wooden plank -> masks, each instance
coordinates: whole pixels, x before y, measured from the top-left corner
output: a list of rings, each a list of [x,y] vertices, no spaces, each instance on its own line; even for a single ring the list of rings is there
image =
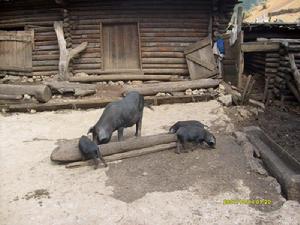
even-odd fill
[[[20,67],[16,66],[10,66],[0,65],[0,71],[9,71],[24,72],[32,72],[32,68],[25,68],[21,66]]]
[[[211,63],[208,64],[202,61],[198,58],[192,55],[187,55],[186,58],[187,59],[194,62],[195,63],[196,63],[201,66],[207,68],[205,69],[211,70],[211,71],[215,69],[215,66],[213,66],[213,69],[210,65]]]
[[[188,54],[193,52],[199,49],[211,44],[211,40],[209,38],[205,38],[201,40],[196,43],[189,46],[184,50],[184,54]]]
[[[139,50],[139,45],[137,24],[103,24],[103,56],[104,68],[105,70],[118,69],[140,69]]]
[[[247,42],[243,43],[241,47],[243,53],[244,52],[265,52],[278,51],[280,47],[280,45],[279,43],[269,42],[264,42],[260,41],[258,42]]]
[[[32,42],[32,36],[31,32],[25,31],[0,31],[0,41],[11,41],[28,42]]]

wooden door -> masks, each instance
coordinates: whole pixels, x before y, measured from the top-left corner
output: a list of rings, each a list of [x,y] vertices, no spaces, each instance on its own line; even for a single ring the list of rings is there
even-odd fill
[[[125,24],[102,24],[103,46],[103,56],[104,70],[140,70],[140,63],[139,40],[138,29],[136,23],[129,23]]]
[[[191,45],[184,51],[186,58],[191,79],[197,79],[208,78],[214,76],[218,74],[218,70],[216,61],[214,57],[210,39],[206,38],[196,43]]]
[[[33,36],[31,31],[0,31],[0,71],[6,71],[23,72],[30,73],[32,70],[32,42]]]

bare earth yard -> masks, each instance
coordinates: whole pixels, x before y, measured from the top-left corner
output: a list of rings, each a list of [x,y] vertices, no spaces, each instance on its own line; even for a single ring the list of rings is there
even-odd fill
[[[48,112],[32,114],[20,114],[0,115],[0,181],[0,225],[90,225],[97,224],[144,225],[229,224],[278,224],[295,225],[300,224],[300,204],[292,201],[285,201],[278,192],[277,183],[270,177],[266,177],[250,172],[246,165],[245,159],[240,147],[229,133],[234,130],[233,124],[217,101],[208,102],[157,106],[153,112],[145,108],[143,124],[143,135],[157,134],[167,131],[170,125],[179,120],[196,119],[211,127],[217,137],[217,149],[212,150],[198,149],[192,152],[177,155],[172,150],[111,163],[108,168],[93,170],[90,166],[67,170],[64,166],[52,163],[49,157],[58,140],[75,138],[85,133],[97,120],[103,110]],[[270,205],[223,205],[224,199],[269,199],[274,202]],[[128,136],[133,134],[134,128],[125,130]]]

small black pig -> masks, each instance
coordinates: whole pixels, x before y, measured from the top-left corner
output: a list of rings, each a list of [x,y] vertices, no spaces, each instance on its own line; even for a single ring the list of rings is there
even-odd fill
[[[86,136],[81,136],[80,140],[79,141],[79,148],[85,159],[93,159],[95,165],[94,168],[97,169],[99,164],[99,158],[103,163],[106,168],[108,166],[103,158],[99,148],[96,143],[95,143]]]
[[[136,124],[136,131],[135,136],[141,136],[142,121],[143,113],[144,105],[145,107],[144,101],[144,97],[137,92],[133,91],[127,94],[123,99],[119,101],[113,102],[107,105],[103,113],[98,121],[94,126],[90,128],[88,132],[93,134],[93,141],[98,144],[104,144],[109,142],[114,131],[118,130],[118,141],[123,140],[123,132],[124,128],[130,127]],[[153,110],[150,106],[146,106],[148,107]]]
[[[170,127],[169,132],[170,133],[176,133],[177,131],[180,127],[191,126],[198,126],[202,128],[208,127],[207,126],[198,121],[194,120],[188,120],[186,121],[180,121],[176,122],[173,126]]]
[[[208,131],[202,127],[198,126],[183,126],[178,129],[176,133],[177,137],[177,146],[176,153],[180,154],[182,148],[183,146],[184,152],[187,152],[185,144],[189,142],[194,144],[198,144],[203,145],[201,144],[206,143],[209,147],[214,148],[216,144],[216,139],[213,134]]]

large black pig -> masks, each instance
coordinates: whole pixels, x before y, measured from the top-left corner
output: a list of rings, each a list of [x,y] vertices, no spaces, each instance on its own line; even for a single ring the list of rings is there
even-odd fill
[[[123,99],[119,101],[113,102],[107,105],[103,113],[98,121],[94,126],[89,129],[88,133],[92,133],[93,137],[93,141],[98,144],[104,144],[109,142],[114,131],[118,130],[118,141],[123,140],[123,132],[124,128],[130,127],[136,124],[136,131],[135,136],[141,136],[142,121],[144,105],[152,109],[151,107],[144,104],[144,97],[137,92],[133,91],[127,94]]]

